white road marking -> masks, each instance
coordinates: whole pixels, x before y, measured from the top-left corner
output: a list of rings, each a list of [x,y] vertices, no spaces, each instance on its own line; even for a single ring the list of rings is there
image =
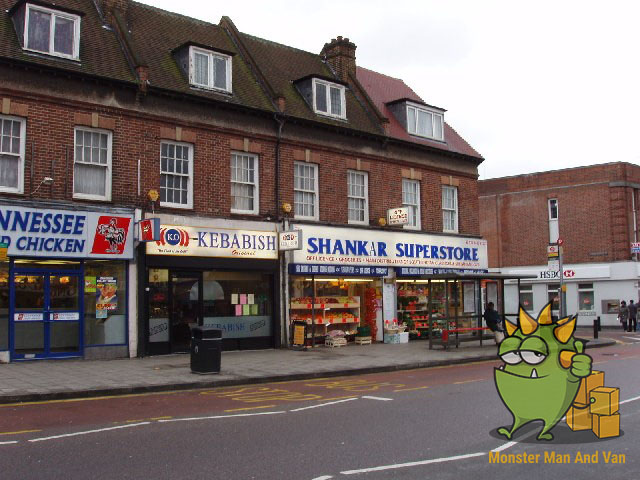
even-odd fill
[[[623,336],[623,338],[634,340],[636,342],[640,342],[640,337],[635,337]]]
[[[633,401],[638,400],[640,399],[640,396],[636,396],[638,397],[635,397],[619,402],[619,404],[622,404]]]
[[[47,437],[36,438],[28,440],[30,442],[36,442],[56,439],[75,436],[114,430],[134,427],[144,425],[148,425],[152,422],[139,422],[141,423],[130,424],[93,430],[78,432]]]
[[[0,442],[0,445],[15,444],[19,443],[17,442],[19,441],[6,441],[4,442]]]
[[[372,396],[362,396],[362,398],[367,399],[383,401],[390,401],[394,400],[392,398],[388,398]]]
[[[447,457],[406,463],[360,469],[339,472],[344,475],[348,475],[364,473],[409,467],[423,465],[453,461],[487,455],[486,451],[476,453]]]
[[[311,480],[328,480],[333,478],[333,476],[329,475],[325,475],[323,476],[317,477]]]
[[[330,405],[346,402],[359,399],[356,397],[351,397],[353,398],[349,398],[332,402],[329,402],[321,404],[290,410],[290,412],[296,412],[305,410],[310,409],[317,408],[325,406]]]
[[[492,450],[490,451],[493,452],[500,452],[509,448],[517,444],[519,442],[514,441],[510,441],[510,442],[503,444],[503,445]]]
[[[215,419],[220,419],[238,417],[245,417],[263,415],[271,415],[276,414],[287,413],[284,411],[273,411],[271,412],[261,412],[242,414],[224,415],[214,416],[192,417],[188,418],[166,419],[158,420],[158,423],[166,423],[173,422],[190,421],[202,420]]]

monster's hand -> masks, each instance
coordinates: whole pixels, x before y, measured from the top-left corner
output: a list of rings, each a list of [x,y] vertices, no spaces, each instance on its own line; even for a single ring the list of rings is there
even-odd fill
[[[575,345],[577,353],[572,357],[570,371],[574,376],[579,377],[588,377],[591,373],[591,365],[592,361],[591,357],[583,353],[584,348],[584,344],[580,341],[576,341]]]

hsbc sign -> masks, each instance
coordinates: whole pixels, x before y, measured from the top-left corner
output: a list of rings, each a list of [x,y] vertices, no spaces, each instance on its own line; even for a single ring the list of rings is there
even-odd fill
[[[540,271],[538,277],[540,279],[560,279],[559,271],[555,270],[546,270],[544,271]],[[568,269],[563,271],[563,278],[573,278],[576,274],[574,270]]]

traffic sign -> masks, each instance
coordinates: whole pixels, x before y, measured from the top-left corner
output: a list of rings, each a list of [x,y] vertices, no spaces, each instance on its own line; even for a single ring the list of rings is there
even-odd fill
[[[562,238],[558,238],[557,242],[558,246],[562,246],[564,242]]]

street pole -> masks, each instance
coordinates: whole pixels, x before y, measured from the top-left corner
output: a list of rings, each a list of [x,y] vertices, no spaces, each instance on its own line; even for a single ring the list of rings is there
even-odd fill
[[[563,274],[563,247],[559,245],[559,277],[560,281],[559,302],[559,314],[560,318],[566,317],[566,310],[565,299],[563,296],[563,288],[564,284],[563,279],[564,275]]]

